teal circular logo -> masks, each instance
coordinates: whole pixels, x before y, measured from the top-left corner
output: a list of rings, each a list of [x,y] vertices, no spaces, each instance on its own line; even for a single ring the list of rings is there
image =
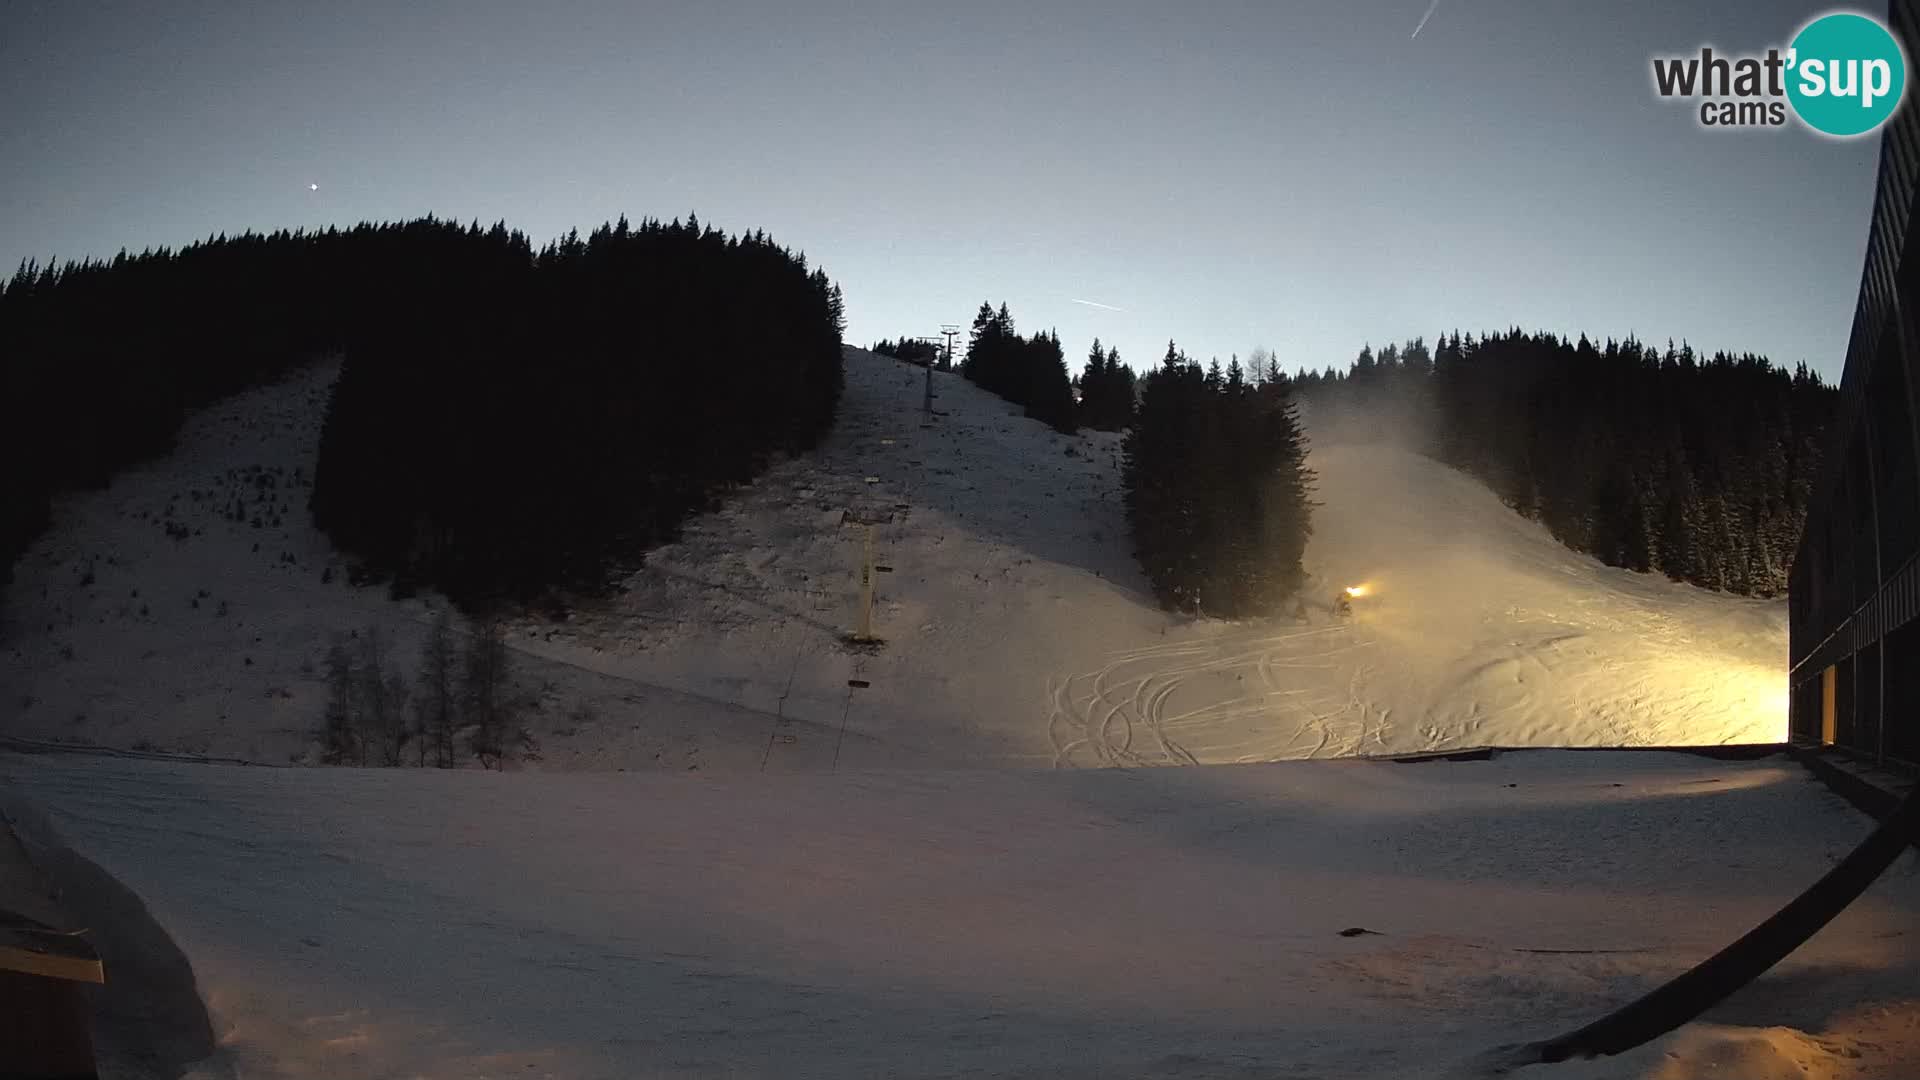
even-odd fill
[[[1899,42],[1874,18],[1850,12],[1836,12],[1816,19],[1803,28],[1789,46],[1787,96],[1800,119],[1819,132],[1835,137],[1853,137],[1875,131],[1890,117],[1903,99],[1906,80],[1906,60]]]

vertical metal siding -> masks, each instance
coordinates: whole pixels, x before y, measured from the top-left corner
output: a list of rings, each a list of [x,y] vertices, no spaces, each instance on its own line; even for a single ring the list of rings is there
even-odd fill
[[[1878,529],[1869,548],[1856,533],[1861,512],[1872,522],[1887,493],[1876,488],[1870,456],[1852,452],[1870,434],[1865,396],[1876,360],[1904,366],[1910,401],[1920,402],[1920,373],[1913,330],[1920,327],[1920,302],[1910,285],[1920,281],[1920,241],[1915,237],[1914,198],[1920,179],[1920,111],[1913,90],[1882,136],[1876,193],[1858,302],[1840,385],[1840,403],[1790,580],[1790,589],[1807,594],[1790,603],[1790,701],[1794,702],[1791,726],[1796,739],[1817,738],[1818,718],[1804,715],[1818,697],[1810,691],[1828,667],[1839,667],[1848,679],[1857,673],[1877,681],[1887,669],[1920,670],[1920,648],[1887,637],[1920,617],[1920,557],[1907,557],[1900,566],[1876,566],[1868,595],[1856,594],[1857,560],[1876,557]],[[1887,746],[1920,743],[1920,718],[1897,705],[1882,709],[1884,697],[1877,686],[1864,693],[1848,693],[1847,709],[1858,707],[1863,715],[1847,717],[1843,740],[1858,752],[1880,757]],[[1910,63],[1920,56],[1913,47],[1920,24],[1920,0],[1892,0],[1888,23],[1907,46]],[[1920,430],[1878,433],[1884,438],[1910,438],[1920,445]],[[1920,425],[1915,408],[1906,409],[1909,425]],[[1880,344],[1890,336],[1896,348],[1883,352]]]

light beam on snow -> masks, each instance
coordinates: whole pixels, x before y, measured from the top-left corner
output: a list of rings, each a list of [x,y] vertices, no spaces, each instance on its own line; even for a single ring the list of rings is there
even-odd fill
[[[1440,0],[1432,0],[1431,4],[1415,28],[1409,39],[1417,39],[1418,35],[1434,14],[1440,4]]]
[[[1072,298],[1069,302],[1107,311],[1120,312],[1124,312],[1125,309],[1111,305],[1084,299]]]

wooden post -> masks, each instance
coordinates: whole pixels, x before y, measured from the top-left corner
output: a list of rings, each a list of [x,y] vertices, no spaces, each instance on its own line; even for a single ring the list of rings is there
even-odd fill
[[[1821,712],[1821,745],[1831,746],[1837,742],[1837,715],[1836,706],[1837,672],[1835,667],[1829,666],[1823,670],[1821,678],[1822,701]]]

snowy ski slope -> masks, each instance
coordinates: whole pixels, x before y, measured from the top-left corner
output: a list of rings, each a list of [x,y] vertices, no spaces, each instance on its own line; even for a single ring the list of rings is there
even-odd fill
[[[195,1080],[235,1077],[1437,1077],[1490,1045],[1553,1034],[1676,974],[1793,896],[1866,832],[1867,822],[1783,759],[1734,764],[1670,755],[1526,753],[1442,766],[1332,761],[1223,765],[1477,746],[1772,742],[1784,735],[1782,607],[1607,569],[1564,550],[1465,476],[1387,446],[1319,445],[1320,509],[1309,559],[1317,597],[1363,584],[1350,621],[1316,610],[1247,623],[1174,620],[1154,608],[1127,551],[1116,436],[1060,437],[944,373],[933,423],[918,415],[923,371],[850,349],[843,414],[823,448],[777,465],[663,549],[611,599],[511,627],[540,752],[511,773],[244,767],[0,753],[0,808],[46,845],[65,839],[134,889],[194,962],[222,1047]],[[0,736],[308,763],[323,695],[318,660],[334,630],[380,625],[407,661],[437,603],[358,587],[302,511],[329,366],[209,409],[189,426],[176,453],[60,506],[55,529],[21,562],[0,629]],[[1541,1070],[1566,1080],[1693,1080],[1721,1076],[1897,1080],[1920,1062],[1920,868],[1910,856],[1831,929],[1720,1011],[1626,1058]],[[867,521],[879,556],[878,650],[847,648]],[[273,520],[221,517],[238,487]],[[1212,769],[1083,770],[1070,767],[1190,764]]]
[[[1243,624],[1177,621],[1155,609],[1130,555],[1120,497],[1118,436],[1061,437],[951,374],[937,374],[939,418],[924,426],[921,369],[849,348],[842,417],[823,448],[777,466],[697,520],[608,603],[576,606],[564,620],[523,619],[512,635],[537,706],[528,723],[541,748],[533,767],[801,770],[902,765],[1143,765],[1404,753],[1482,745],[1658,745],[1777,741],[1784,736],[1785,605],[1718,595],[1600,566],[1505,510],[1481,484],[1419,456],[1382,446],[1316,445],[1321,503],[1309,556],[1317,603],[1349,583],[1368,587],[1350,622],[1320,612]],[[349,587],[344,563],[307,521],[304,505],[330,366],[219,405],[191,422],[176,453],[60,506],[56,527],[19,565],[0,631],[0,734],[284,761],[310,760],[323,692],[319,661],[331,631],[382,624],[408,667],[434,599],[389,603],[382,590]],[[872,522],[878,558],[877,652],[849,649],[865,523]],[[281,514],[258,527],[217,514],[236,488]]]
[[[0,755],[0,811],[35,803],[74,846],[133,888],[194,962],[222,1050],[193,1076],[388,1080],[481,1077],[650,1078],[1005,1077],[1429,1079],[1492,1046],[1558,1034],[1679,973],[1788,900],[1869,830],[1870,823],[1786,759],[1733,764],[1667,754],[1524,752],[1466,764],[1307,762],[1181,770],[913,771],[832,775],[552,774],[266,768]],[[1905,1080],[1920,1061],[1920,865],[1910,853],[1848,912],[1779,968],[1697,1024],[1621,1060],[1523,1071],[1553,1080]]]

